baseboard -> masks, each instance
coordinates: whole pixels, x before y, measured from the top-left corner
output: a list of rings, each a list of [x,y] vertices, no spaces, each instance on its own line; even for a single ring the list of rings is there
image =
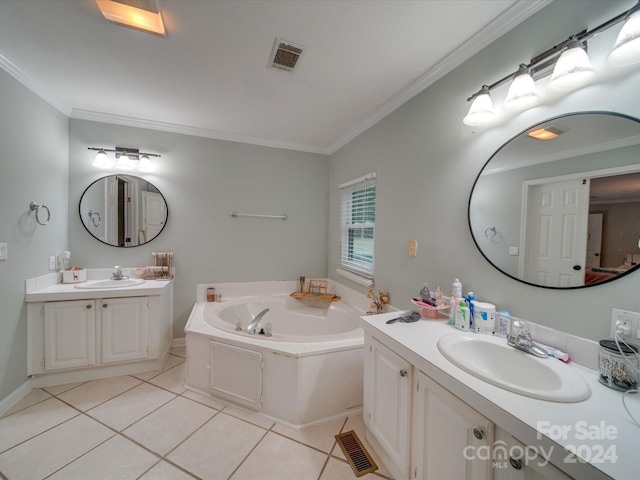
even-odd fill
[[[4,415],[8,411],[17,403],[28,394],[30,393],[33,388],[33,385],[31,379],[28,380],[2,400],[0,400],[0,416]]]
[[[186,345],[186,341],[185,337],[179,337],[181,338],[176,338],[172,339],[171,346],[171,348],[182,347]]]

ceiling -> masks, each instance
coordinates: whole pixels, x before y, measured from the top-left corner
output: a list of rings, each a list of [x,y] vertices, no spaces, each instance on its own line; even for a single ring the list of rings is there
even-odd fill
[[[76,118],[326,154],[330,154],[549,2],[551,0],[424,0],[420,1],[334,0],[159,0],[168,35],[160,37],[109,24],[102,16],[94,0],[1,0],[0,5],[0,66],[66,115]],[[266,68],[276,37],[307,47],[293,73]],[[461,91],[461,98],[471,93]]]

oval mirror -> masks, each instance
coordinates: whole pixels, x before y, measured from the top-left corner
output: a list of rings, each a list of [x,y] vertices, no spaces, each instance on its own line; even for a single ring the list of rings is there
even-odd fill
[[[631,117],[607,112],[583,112],[556,117],[527,129],[504,144],[485,164],[475,182],[469,199],[468,218],[473,239],[481,253],[492,265],[505,274],[524,283],[547,288],[581,288],[614,280],[637,269],[640,263],[640,120]]]
[[[80,200],[79,211],[81,221],[88,232],[96,239],[109,245],[121,247],[132,247],[142,245],[154,239],[162,231],[166,224],[168,213],[166,201],[158,189],[152,184],[141,178],[129,175],[110,175],[97,180],[87,187]]]

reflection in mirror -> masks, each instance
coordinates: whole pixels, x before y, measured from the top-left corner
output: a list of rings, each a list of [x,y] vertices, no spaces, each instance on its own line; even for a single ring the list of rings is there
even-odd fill
[[[167,205],[165,199],[155,186],[141,178],[128,175],[110,175],[102,178],[89,185],[82,195],[79,205],[80,218],[84,226],[91,235],[101,241],[112,246],[129,247],[138,246],[149,242],[159,234],[166,224],[167,216]]]
[[[638,268],[640,263],[640,121],[634,118],[606,112],[572,114],[555,118],[529,128],[503,145],[486,163],[475,182],[469,201],[469,224],[474,241],[485,258],[496,268],[512,278],[534,285],[551,288],[575,288],[589,286],[613,280]],[[533,139],[528,133],[542,128],[557,135],[552,140]]]

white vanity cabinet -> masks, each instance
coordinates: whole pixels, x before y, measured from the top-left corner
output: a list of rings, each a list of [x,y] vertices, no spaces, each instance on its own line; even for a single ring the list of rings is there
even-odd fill
[[[411,413],[411,397],[413,368],[411,364],[371,336],[365,336],[364,398],[363,403],[363,419],[369,431],[376,438],[372,443],[377,443],[391,459],[392,463],[390,467],[397,478],[408,478],[410,457]]]
[[[487,454],[492,448],[494,436],[494,424],[475,410],[435,382],[421,371],[416,371],[414,385],[412,451],[412,479],[423,479],[490,480],[492,476],[492,463]]]
[[[44,371],[90,366],[96,364],[96,312],[94,300],[76,300],[72,301],[50,302],[44,302],[41,312],[43,324],[43,349],[41,365]]]
[[[493,445],[493,476],[494,480],[571,480],[571,478],[540,456],[537,452],[526,446],[503,429],[496,427],[495,434],[495,441]]]
[[[71,286],[59,286],[54,294],[38,292],[27,297],[28,343],[28,372],[37,387],[67,382],[82,381],[108,376],[136,373],[160,369],[171,347],[173,304],[173,287],[170,282],[153,288],[133,290],[83,292],[73,291]],[[78,296],[93,297],[76,299]]]

